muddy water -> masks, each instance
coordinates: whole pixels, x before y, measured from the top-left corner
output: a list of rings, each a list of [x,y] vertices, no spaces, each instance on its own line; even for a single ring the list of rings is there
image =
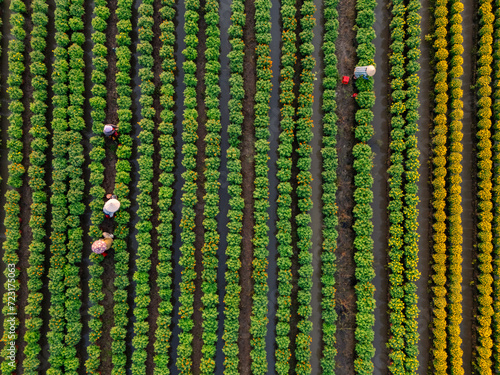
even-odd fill
[[[226,260],[227,237],[228,231],[227,226],[228,220],[227,215],[229,207],[229,198],[227,176],[228,175],[226,154],[229,146],[227,129],[229,124],[229,112],[228,103],[230,99],[230,91],[229,78],[230,74],[228,53],[230,52],[231,48],[228,37],[228,30],[231,23],[230,19],[231,17],[230,0],[221,0],[219,8],[221,43],[220,54],[220,61],[221,67],[219,84],[221,89],[220,101],[221,121],[221,140],[220,147],[221,155],[220,176],[219,180],[220,184],[219,196],[220,196],[219,207],[220,211],[217,217],[218,226],[218,230],[220,234],[220,240],[218,254],[218,273],[217,278],[219,294],[218,319],[219,319],[218,336],[215,363],[216,361],[215,374],[223,373],[224,367],[224,355],[223,351],[224,342],[222,338],[224,331],[224,304]]]
[[[268,370],[268,374],[275,374],[275,349],[276,327],[276,317],[278,290],[277,289],[277,258],[278,254],[277,249],[276,231],[277,211],[277,199],[278,195],[277,188],[278,183],[277,172],[278,149],[280,128],[279,123],[280,119],[279,100],[280,55],[281,26],[280,23],[280,4],[276,0],[272,5],[270,12],[271,16],[271,32],[272,38],[270,44],[270,55],[272,62],[272,79],[271,77],[272,88],[270,100],[270,113],[269,111],[270,123],[269,127],[270,133],[269,144],[270,148],[269,155],[269,200],[270,206],[268,210],[269,217],[268,224],[269,229],[268,282],[269,289],[268,296],[268,322],[266,340],[266,345]]]
[[[419,76],[421,81],[419,98],[420,104],[419,113],[420,117],[419,126],[420,130],[417,134],[420,153],[420,178],[418,186],[418,194],[420,201],[418,208],[419,212],[418,221],[419,225],[418,232],[420,237],[419,244],[419,257],[418,268],[421,274],[420,279],[416,282],[417,287],[419,315],[418,320],[419,346],[419,375],[426,375],[429,363],[431,342],[429,325],[431,321],[430,298],[428,282],[430,276],[431,248],[432,219],[430,219],[432,214],[431,207],[431,186],[429,182],[429,164],[431,155],[429,126],[431,122],[430,117],[430,109],[431,105],[428,94],[432,83],[432,73],[429,63],[430,47],[424,37],[431,30],[430,16],[428,8],[429,0],[421,0],[422,9],[420,13],[422,17],[421,26],[422,31],[420,69]]]
[[[375,334],[374,342],[375,354],[373,361],[375,368],[374,374],[387,374],[388,356],[388,351],[386,347],[389,326],[387,310],[388,294],[387,253],[388,220],[387,213],[388,198],[387,193],[389,132],[390,124],[388,106],[389,84],[389,69],[388,58],[390,38],[389,27],[390,12],[387,7],[389,1],[385,0],[377,3],[375,10],[376,20],[374,26],[376,36],[374,43],[376,49],[375,60],[377,71],[374,77],[374,88],[376,99],[373,110],[374,114],[373,126],[375,134],[369,143],[374,153],[372,175],[374,179],[373,188],[373,232],[372,236],[374,243],[374,267],[376,276],[373,281],[375,288],[374,297],[376,301],[374,330]]]
[[[462,78],[463,102],[464,106],[463,129],[463,159],[462,164],[463,168],[462,175],[462,205],[463,211],[462,215],[463,235],[462,292],[463,300],[462,304],[463,312],[463,318],[460,328],[461,332],[464,370],[466,374],[472,373],[472,347],[471,343],[474,314],[473,289],[470,284],[473,279],[473,262],[472,255],[475,242],[474,234],[476,234],[474,214],[475,216],[474,204],[475,200],[474,175],[473,157],[475,137],[473,126],[475,121],[474,106],[474,93],[471,89],[472,80],[473,56],[469,51],[474,51],[474,17],[476,6],[473,0],[464,0],[463,22],[463,45],[464,49],[463,60],[463,67],[464,73]]]
[[[183,1],[177,2],[176,10],[177,11],[175,23],[176,27],[176,36],[175,55],[177,71],[175,84],[175,105],[174,109],[175,113],[174,124],[175,128],[174,132],[175,144],[175,167],[174,172],[175,176],[173,201],[173,211],[174,215],[173,226],[174,237],[173,242],[173,295],[174,305],[172,319],[171,361],[169,367],[171,374],[175,375],[179,373],[175,364],[177,357],[176,358],[177,347],[179,343],[179,335],[181,331],[178,325],[179,320],[178,315],[180,305],[179,298],[182,267],[178,264],[181,254],[180,249],[181,245],[180,228],[180,223],[182,211],[182,201],[181,203],[183,181],[182,174],[186,169],[181,165],[182,157],[182,131],[183,105],[185,84],[183,83],[184,75],[182,69],[182,64],[185,59],[181,52],[185,47],[184,39],[185,35],[184,28],[184,23],[185,5]]]
[[[320,374],[321,370],[320,361],[321,357],[322,341],[321,301],[322,297],[321,288],[321,252],[323,239],[322,232],[322,178],[321,174],[322,170],[322,158],[321,154],[322,142],[322,119],[321,102],[320,98],[322,93],[321,84],[323,65],[320,59],[323,34],[323,4],[316,2],[316,11],[314,16],[316,20],[316,25],[314,29],[314,37],[312,42],[315,47],[313,55],[316,61],[315,73],[317,80],[315,81],[313,97],[315,98],[313,105],[313,138],[311,142],[312,149],[311,162],[311,171],[313,180],[311,184],[313,206],[310,212],[311,217],[312,235],[312,249],[313,283],[311,292],[312,298],[311,303],[312,311],[312,315],[311,319],[313,324],[311,335],[311,374]]]
[[[89,303],[89,284],[90,276],[87,268],[91,265],[89,257],[91,253],[91,239],[89,235],[89,231],[91,211],[89,205],[91,200],[90,191],[90,171],[88,167],[89,161],[89,152],[91,151],[90,138],[93,134],[92,129],[91,108],[89,101],[91,94],[92,51],[93,45],[91,38],[92,29],[91,22],[91,17],[94,6],[94,0],[85,2],[85,10],[84,33],[86,41],[83,46],[84,54],[83,58],[85,63],[84,78],[85,91],[84,114],[84,118],[86,125],[86,129],[82,132],[84,153],[86,157],[83,169],[83,178],[86,183],[84,193],[84,202],[86,209],[84,214],[81,219],[83,234],[83,242],[81,270],[82,286],[82,305],[81,309],[82,319],[82,339],[78,349],[81,360],[80,373],[85,374],[85,360],[88,358],[86,350],[89,344],[89,329],[88,324],[90,317],[88,313]]]

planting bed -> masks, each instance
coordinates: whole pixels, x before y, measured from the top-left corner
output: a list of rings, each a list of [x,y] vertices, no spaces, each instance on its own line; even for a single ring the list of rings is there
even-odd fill
[[[1,374],[226,374],[328,374],[492,374],[500,372],[500,1],[496,0],[77,0],[0,0],[0,138],[0,224],[2,317]],[[115,235],[106,256],[91,252],[91,245],[105,232]],[[111,218],[103,213],[106,193],[115,193],[122,206]],[[353,77],[355,66],[376,65],[375,77]],[[115,139],[102,134],[105,123],[119,126]]]

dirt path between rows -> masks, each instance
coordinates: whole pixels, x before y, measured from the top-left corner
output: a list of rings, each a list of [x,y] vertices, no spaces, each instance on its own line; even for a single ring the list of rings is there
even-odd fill
[[[250,324],[252,305],[253,284],[252,279],[253,244],[252,244],[254,221],[253,215],[254,205],[253,195],[255,174],[254,169],[254,144],[255,140],[253,124],[254,118],[254,98],[256,90],[256,80],[255,51],[256,43],[254,30],[255,22],[255,8],[253,0],[245,0],[246,21],[243,33],[245,48],[243,79],[245,91],[245,97],[243,101],[243,116],[241,146],[242,195],[245,205],[243,212],[242,229],[242,240],[240,277],[241,291],[238,344],[240,357],[240,366],[239,371],[241,375],[249,375],[251,371],[251,360],[250,356],[251,346]]]
[[[389,152],[390,118],[389,108],[390,104],[389,67],[388,54],[391,41],[390,37],[389,22],[392,16],[388,8],[389,1],[382,1],[377,3],[375,10],[375,22],[374,27],[376,35],[374,42],[375,48],[375,60],[377,71],[374,77],[374,89],[376,100],[373,108],[374,118],[373,123],[374,135],[368,143],[371,147],[374,155],[372,174],[373,178],[373,231],[372,238],[374,242],[373,248],[375,277],[373,281],[375,288],[374,297],[376,301],[374,330],[375,334],[374,340],[375,356],[373,360],[376,374],[386,374],[389,361],[387,346],[389,326],[388,305],[389,293],[388,272],[387,268],[388,260],[387,254],[388,244],[388,176],[387,169],[389,165]]]
[[[97,343],[101,348],[101,364],[99,370],[104,374],[111,373],[113,366],[111,360],[111,345],[112,341],[110,333],[114,321],[113,304],[113,294],[116,288],[112,285],[115,278],[114,263],[114,251],[111,251],[101,264],[103,268],[103,272],[102,276],[104,297],[102,303],[104,310],[102,317],[102,335],[100,339]],[[106,41],[105,45],[108,50],[108,67],[105,72],[107,77],[105,85],[107,90],[105,123],[117,124],[118,120],[116,101],[117,97],[115,75],[116,77],[116,55],[112,48],[116,48],[117,20],[116,12],[117,6],[117,0],[109,0],[108,7],[110,11],[110,15],[106,32]],[[104,168],[104,176],[103,187],[106,193],[110,193],[114,190],[115,181],[116,145],[107,137],[105,142],[106,158],[102,161]],[[106,219],[106,217],[99,227],[102,231],[113,233],[114,226],[113,219]]]
[[[356,300],[354,287],[356,283],[353,242],[356,235],[352,229],[353,222],[353,206],[354,177],[352,149],[355,143],[353,128],[354,124],[355,105],[351,97],[353,93],[353,85],[339,85],[336,94],[338,122],[337,152],[338,156],[338,185],[337,197],[339,225],[338,229],[337,258],[336,310],[338,314],[337,329],[337,344],[336,373],[346,375],[354,374],[355,344],[354,332],[356,313]],[[336,44],[339,75],[350,75],[354,70],[356,59],[355,33],[353,29],[356,15],[355,8],[356,0],[339,0],[338,8],[339,16],[339,34]]]

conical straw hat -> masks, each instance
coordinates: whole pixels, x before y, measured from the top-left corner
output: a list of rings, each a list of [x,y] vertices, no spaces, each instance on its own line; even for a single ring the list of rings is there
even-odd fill
[[[96,240],[92,245],[92,251],[97,254],[101,254],[106,251],[106,246],[107,248],[106,242],[102,240]]]
[[[116,199],[111,199],[106,202],[104,207],[107,211],[112,212],[116,212],[120,207],[120,202]]]

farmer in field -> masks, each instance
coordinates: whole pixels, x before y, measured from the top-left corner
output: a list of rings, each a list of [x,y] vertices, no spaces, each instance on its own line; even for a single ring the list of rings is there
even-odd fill
[[[112,124],[106,124],[103,129],[103,132],[105,136],[110,137],[114,140],[115,139],[118,137],[117,126]]]
[[[113,217],[114,213],[120,208],[120,203],[117,199],[116,195],[108,194],[107,194],[106,198],[108,198],[107,202],[104,204],[103,211],[105,214],[106,218],[110,218]]]
[[[105,232],[103,232],[102,236],[103,235],[104,239],[100,239],[96,241],[92,244],[92,251],[97,254],[102,254],[103,256],[107,255],[105,251],[109,250],[111,247],[113,240],[114,236],[112,234]]]

